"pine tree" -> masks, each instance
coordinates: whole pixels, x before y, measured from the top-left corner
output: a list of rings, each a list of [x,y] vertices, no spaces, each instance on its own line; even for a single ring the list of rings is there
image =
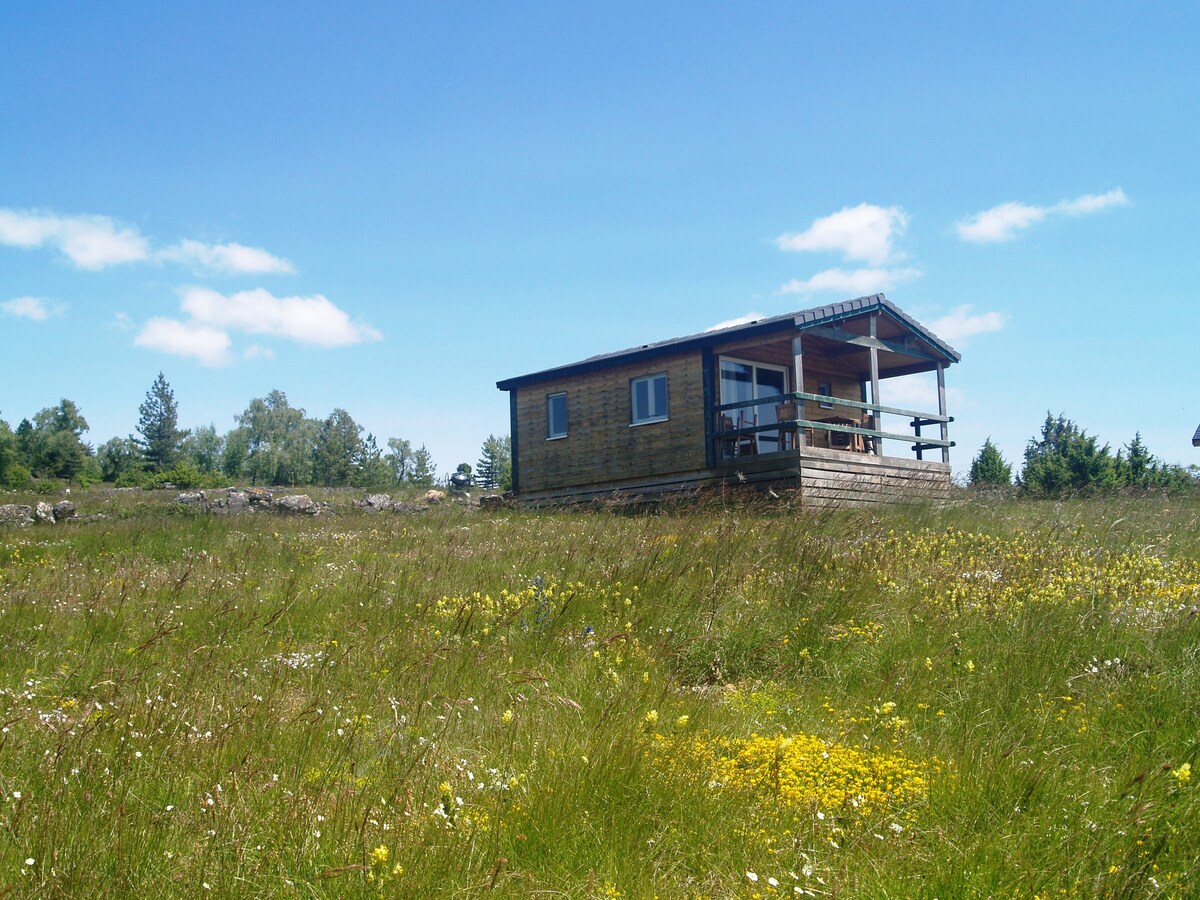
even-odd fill
[[[431,453],[423,445],[414,452],[408,476],[409,483],[419,486],[428,487],[432,486],[436,477],[436,467],[433,463]]]
[[[139,408],[140,417],[137,430],[141,437],[138,443],[149,470],[160,472],[170,468],[176,460],[182,440],[188,435],[187,431],[178,429],[178,412],[174,394],[161,371]]]
[[[507,488],[511,486],[511,443],[509,437],[499,438],[490,434],[481,447],[481,455],[475,471],[475,482],[484,489]]]
[[[1096,437],[1092,436],[1061,414],[1056,419],[1049,411],[1042,427],[1040,440],[1030,440],[1025,451],[1025,460],[1020,479],[1023,491],[1036,496],[1057,497],[1066,495],[1095,493],[1113,489],[1119,483],[1116,463],[1108,445],[1099,446]]]
[[[1012,482],[1012,468],[1004,459],[989,437],[985,442],[978,455],[971,465],[969,475],[969,483],[973,487],[1010,486]]]

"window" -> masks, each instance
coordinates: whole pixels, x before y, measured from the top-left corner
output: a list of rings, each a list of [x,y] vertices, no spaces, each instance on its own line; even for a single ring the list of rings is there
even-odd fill
[[[635,425],[668,420],[667,373],[662,373],[631,379],[631,424]]]
[[[826,396],[832,396],[831,382],[819,382],[817,393]],[[833,409],[833,403],[824,401],[819,403],[819,408],[824,409]]]
[[[546,399],[547,409],[547,440],[566,438],[568,432],[567,415],[567,396],[566,391],[548,395]]]

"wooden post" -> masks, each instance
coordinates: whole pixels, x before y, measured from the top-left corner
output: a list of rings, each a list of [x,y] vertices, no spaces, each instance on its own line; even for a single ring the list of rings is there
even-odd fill
[[[792,348],[795,384],[793,386],[793,391],[805,392],[803,358],[802,335],[798,333],[792,337]],[[806,438],[802,429],[796,425],[795,436],[796,448],[806,446]],[[797,410],[801,419],[807,419],[805,408],[805,400],[797,400]]]
[[[947,407],[944,368],[944,364],[938,361],[936,369],[938,393],[939,415],[943,417],[947,417]],[[940,424],[940,436],[942,441],[948,441],[948,423],[943,420]],[[942,446],[942,462],[949,465],[949,446]]]
[[[869,349],[872,401],[876,405],[880,405],[878,349],[873,344]],[[877,313],[872,313],[869,318],[869,336],[877,339]],[[883,438],[876,438],[874,445],[874,455],[883,456]],[[877,431],[882,429],[882,414],[876,409],[873,414]]]

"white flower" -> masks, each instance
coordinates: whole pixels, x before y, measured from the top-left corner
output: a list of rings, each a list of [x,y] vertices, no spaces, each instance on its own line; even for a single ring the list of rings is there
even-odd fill
[[[750,871],[746,871],[746,877],[752,882],[757,883],[759,877],[757,873]]]
[[[903,826],[898,823],[891,823],[889,827],[892,832],[896,834],[900,834],[903,830]]]
[[[779,883],[777,879],[773,877],[768,877],[767,882],[770,886],[774,887],[778,887]]]
[[[35,859],[31,857],[25,859],[24,864],[31,867],[35,864]]]

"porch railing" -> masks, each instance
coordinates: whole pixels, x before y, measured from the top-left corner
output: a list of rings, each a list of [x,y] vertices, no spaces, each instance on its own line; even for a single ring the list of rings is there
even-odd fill
[[[947,449],[956,445],[954,441],[923,436],[921,432],[922,427],[932,425],[944,426],[954,421],[952,416],[906,409],[805,392],[794,392],[762,398],[712,406],[706,421],[715,459],[722,458],[721,448],[731,444],[736,448],[737,439],[770,431],[791,432],[798,436],[802,429],[809,429],[862,436],[873,440],[875,448],[880,448],[879,442],[885,439],[912,443],[911,448],[917,459],[923,459],[923,451],[933,449]],[[878,424],[880,413],[910,418],[909,426],[915,431],[913,435],[885,431],[863,425],[807,419],[803,416],[805,400],[871,413],[874,421]],[[796,402],[798,417],[779,420],[766,424],[728,428],[722,427],[721,418],[732,411],[768,405],[775,406],[788,401]]]

